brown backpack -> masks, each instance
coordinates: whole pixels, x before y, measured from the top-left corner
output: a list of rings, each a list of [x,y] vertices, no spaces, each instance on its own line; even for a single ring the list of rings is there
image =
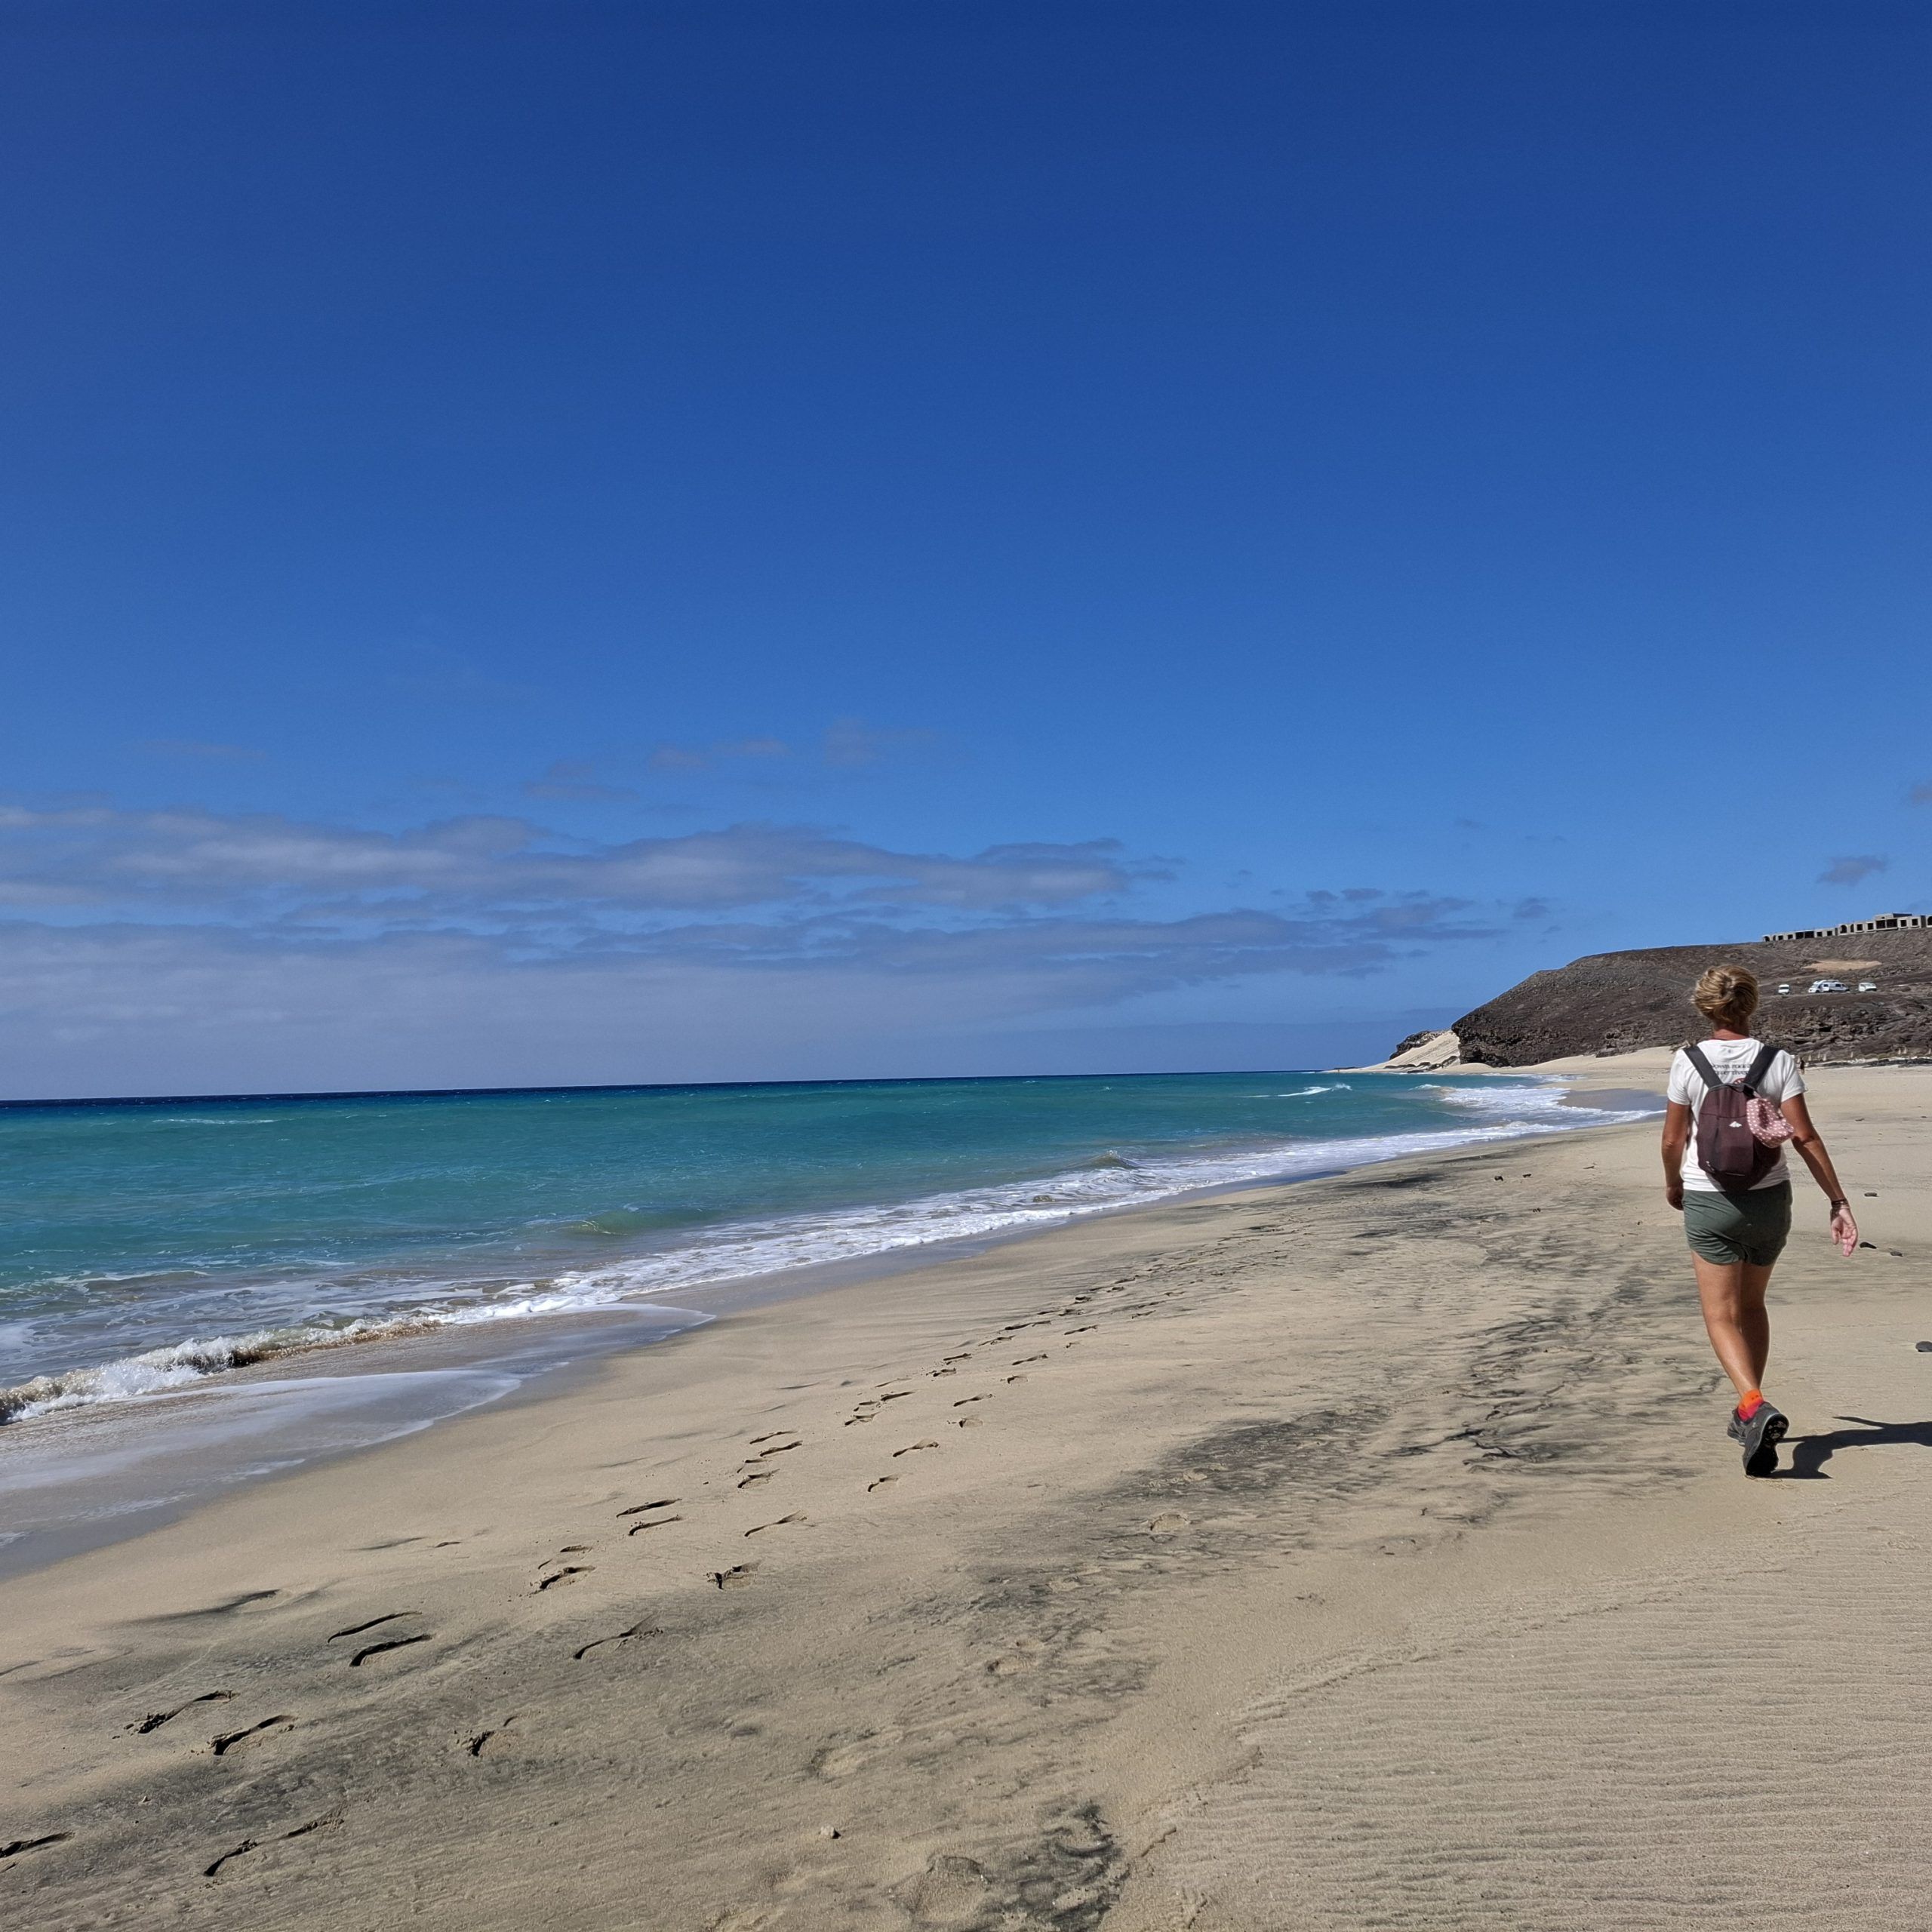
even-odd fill
[[[1700,1048],[1691,1044],[1683,1050],[1707,1089],[1697,1111],[1696,1128],[1697,1158],[1702,1170],[1726,1193],[1740,1193],[1752,1189],[1778,1161],[1782,1151],[1779,1146],[1763,1144],[1751,1131],[1747,1109],[1780,1049],[1764,1044],[1741,1080],[1729,1084],[1722,1081]]]

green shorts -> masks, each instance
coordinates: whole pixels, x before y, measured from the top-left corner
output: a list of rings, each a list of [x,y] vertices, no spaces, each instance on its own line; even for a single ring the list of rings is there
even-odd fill
[[[1687,1243],[1694,1254],[1715,1263],[1770,1266],[1778,1259],[1788,1239],[1792,1218],[1792,1190],[1789,1182],[1737,1195],[1687,1189],[1683,1197],[1683,1219]]]

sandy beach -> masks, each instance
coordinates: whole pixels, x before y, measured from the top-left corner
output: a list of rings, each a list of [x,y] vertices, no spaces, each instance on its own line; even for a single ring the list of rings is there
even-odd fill
[[[1477,1146],[1306,1183],[1100,1218],[926,1270],[752,1309],[658,1346],[611,1356],[555,1395],[486,1407],[403,1440],[252,1484],[148,1534],[0,1585],[0,1685],[8,1743],[0,1906],[20,1927],[897,1928],[1678,1927],[1776,1912],[1813,1927],[1918,1925],[1932,1878],[1920,1768],[1932,1728],[1932,1358],[1924,1290],[1932,1224],[1920,1180],[1932,1141],[1932,1069],[1824,1069],[1811,1093],[1872,1247],[1841,1260],[1809,1183],[1775,1286],[1772,1391],[1794,1423],[1780,1480],[1743,1479],[1648,1124]],[[1585,1081],[1660,1086],[1662,1056],[1587,1063]]]

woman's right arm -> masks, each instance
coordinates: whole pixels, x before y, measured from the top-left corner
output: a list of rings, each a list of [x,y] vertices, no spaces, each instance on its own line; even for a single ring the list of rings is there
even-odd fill
[[[1661,1150],[1665,1174],[1665,1191],[1667,1204],[1674,1209],[1681,1210],[1683,1200],[1682,1167],[1690,1137],[1690,1109],[1685,1105],[1673,1101],[1667,1104],[1662,1134]]]

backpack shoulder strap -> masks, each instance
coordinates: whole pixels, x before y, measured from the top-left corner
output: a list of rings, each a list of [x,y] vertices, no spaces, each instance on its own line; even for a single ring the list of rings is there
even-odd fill
[[[1715,1092],[1724,1084],[1718,1077],[1711,1063],[1698,1046],[1690,1044],[1682,1049],[1694,1069],[1709,1091]]]
[[[1755,1094],[1780,1051],[1775,1044],[1767,1043],[1762,1046],[1745,1077],[1745,1084]]]

